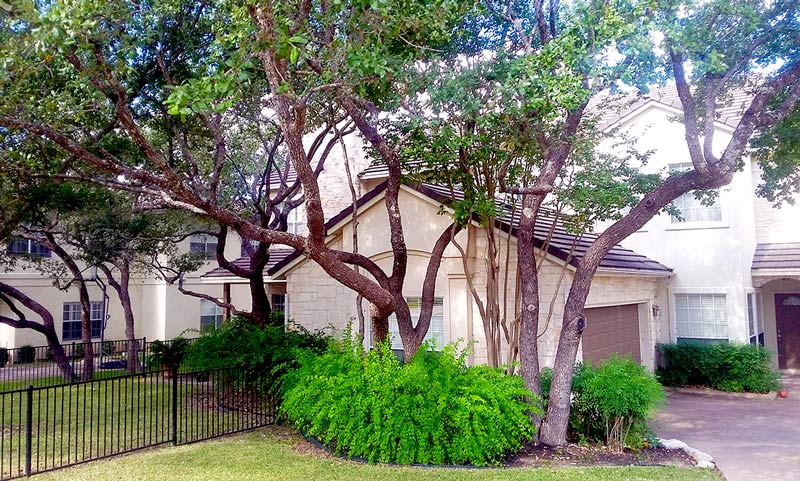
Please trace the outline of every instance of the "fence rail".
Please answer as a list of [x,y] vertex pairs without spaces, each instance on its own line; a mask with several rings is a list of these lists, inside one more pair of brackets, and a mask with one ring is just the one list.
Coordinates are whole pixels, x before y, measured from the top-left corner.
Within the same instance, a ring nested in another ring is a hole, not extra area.
[[177,368],[54,386],[29,387],[0,393],[0,480],[13,479],[164,444],[185,444],[243,431],[271,424],[276,417],[276,407],[266,374],[246,375],[253,372],[234,367],[207,371],[180,372]]
[[[147,361],[153,342],[148,342],[145,337],[129,340],[116,340],[94,341],[90,343],[74,342],[62,346],[66,357],[67,369],[57,363],[50,347],[46,345],[20,347],[10,349],[0,348],[0,391],[5,391],[25,388],[30,385],[38,387],[69,384],[84,380],[85,360],[84,356],[88,343],[92,346],[94,369],[93,379],[115,377],[144,372],[147,368]],[[130,364],[128,359],[135,359]],[[181,370],[187,369],[182,366]]]

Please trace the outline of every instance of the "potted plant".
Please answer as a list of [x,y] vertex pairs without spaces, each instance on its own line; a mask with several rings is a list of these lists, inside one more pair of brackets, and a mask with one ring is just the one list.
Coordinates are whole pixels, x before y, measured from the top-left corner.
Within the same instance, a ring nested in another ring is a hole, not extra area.
[[186,355],[189,344],[189,340],[181,337],[177,337],[170,341],[165,341],[157,340],[152,342],[150,346],[150,352],[148,358],[148,364],[153,365],[160,366],[162,370],[165,370],[165,377],[171,377],[173,369],[181,363]]

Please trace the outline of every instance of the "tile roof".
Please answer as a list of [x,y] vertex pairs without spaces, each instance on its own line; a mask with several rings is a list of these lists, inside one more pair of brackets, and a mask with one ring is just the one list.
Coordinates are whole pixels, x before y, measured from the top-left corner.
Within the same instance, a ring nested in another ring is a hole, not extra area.
[[762,243],[757,244],[752,264],[752,269],[800,269],[800,243]]
[[[270,273],[277,264],[295,251],[293,248],[278,247],[269,249],[270,257],[265,269],[265,273]],[[226,269],[218,267],[202,275],[203,278],[212,278],[235,277],[235,275]],[[233,264],[240,267],[245,268],[249,267],[250,258],[247,256],[243,256],[233,261]]]
[[[564,261],[570,258],[570,252],[574,242],[575,248],[569,264],[577,266],[582,256],[597,237],[597,234],[584,234],[579,236],[568,232],[561,222],[545,215],[539,217],[535,230],[536,248],[544,248],[548,234],[552,228],[553,232],[548,249],[548,253]],[[620,270],[667,275],[671,273],[672,269],[622,246],[615,246],[602,261],[600,267],[603,269]],[[451,199],[450,189],[429,184],[415,184],[407,186],[434,200],[446,205]],[[507,205],[502,205],[504,214],[497,219],[497,227],[515,236],[519,220],[518,209],[512,209]],[[386,187],[386,182],[381,183],[357,201],[359,207],[383,193]],[[326,229],[330,230],[337,224],[353,215],[351,205],[332,218],[326,224]],[[270,273],[276,272],[302,255],[298,250],[277,263]],[[454,197],[458,197],[460,193],[456,192]]]
[[[534,231],[535,244],[537,248],[543,248],[552,229],[548,253],[564,261],[569,258],[574,243],[575,248],[570,260],[570,264],[576,267],[587,250],[598,236],[597,234],[585,233],[580,235],[568,232],[563,223],[558,220],[555,216],[548,213],[538,216]],[[600,268],[671,273],[672,269],[656,261],[650,259],[631,250],[618,245],[613,248],[601,261]],[[497,220],[497,227],[505,232],[510,232],[515,236],[519,223],[521,208],[514,208],[508,204],[497,202],[501,214]],[[417,190],[440,202],[445,203],[452,197],[449,188],[427,184],[416,186]],[[461,192],[454,192],[456,198],[460,197]]]

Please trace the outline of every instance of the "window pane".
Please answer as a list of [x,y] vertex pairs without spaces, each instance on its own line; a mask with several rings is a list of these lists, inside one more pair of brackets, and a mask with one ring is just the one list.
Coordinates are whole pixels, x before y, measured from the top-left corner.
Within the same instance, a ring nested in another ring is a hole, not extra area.
[[724,294],[675,294],[676,332],[678,338],[688,338],[718,340],[728,340],[728,316],[727,299]]
[[680,215],[671,217],[672,223],[693,222],[719,222],[722,220],[720,203],[718,197],[712,205],[704,205],[701,200],[697,199],[693,192],[689,192],[676,199],[673,203],[673,207],[678,211]]
[[220,326],[224,317],[224,312],[222,308],[213,302],[206,299],[200,299],[200,329],[202,330],[207,329],[213,326],[215,328]]
[[[445,343],[444,316],[443,298],[434,298],[433,308],[430,325],[424,341],[433,340],[435,343],[435,349],[439,350],[443,348]],[[403,350],[402,341],[399,334],[399,328],[397,322],[396,317],[393,313],[389,319],[389,334],[391,338],[391,346],[393,350]],[[421,297],[410,297],[406,299],[410,307],[413,325],[416,326],[420,315],[421,301]]]
[[272,294],[272,311],[278,311],[285,312],[285,295],[281,294]]

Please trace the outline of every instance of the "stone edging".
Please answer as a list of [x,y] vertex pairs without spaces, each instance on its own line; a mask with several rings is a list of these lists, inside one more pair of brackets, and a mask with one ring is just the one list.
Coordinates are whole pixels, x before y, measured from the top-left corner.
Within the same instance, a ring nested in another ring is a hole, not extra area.
[[697,467],[704,468],[715,469],[716,467],[712,456],[689,446],[685,443],[676,439],[659,439],[659,442],[667,449],[680,449],[695,460]]
[[721,391],[709,388],[696,388],[674,387],[665,387],[666,392],[695,395],[714,395],[735,398],[771,400],[778,398],[777,392],[772,391],[766,394],[746,392],[731,392]]

